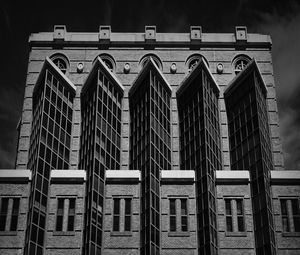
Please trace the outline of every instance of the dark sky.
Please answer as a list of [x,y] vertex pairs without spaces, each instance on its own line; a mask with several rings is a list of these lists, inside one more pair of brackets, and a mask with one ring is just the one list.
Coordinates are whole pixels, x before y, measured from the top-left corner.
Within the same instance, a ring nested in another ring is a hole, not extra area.
[[14,168],[16,145],[16,126],[21,114],[28,58],[28,37],[30,33],[53,31],[54,24],[66,24],[68,31],[77,32],[97,32],[100,25],[110,24],[113,32],[144,32],[144,25],[157,25],[157,32],[189,32],[189,25],[201,25],[203,32],[233,32],[236,25],[247,25],[249,33],[256,33],[271,34],[273,42],[273,60],[280,118],[280,130],[285,153],[285,163],[286,169],[300,169],[300,37],[300,0],[268,0],[264,1],[248,0],[211,1],[191,0],[165,0],[149,1],[141,0],[71,1],[28,1],[2,0],[0,4],[0,47],[1,51],[0,74],[0,168]]

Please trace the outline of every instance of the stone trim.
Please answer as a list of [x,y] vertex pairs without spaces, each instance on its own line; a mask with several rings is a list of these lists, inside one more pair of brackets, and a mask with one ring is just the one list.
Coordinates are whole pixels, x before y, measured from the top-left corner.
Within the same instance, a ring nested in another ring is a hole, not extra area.
[[190,182],[194,182],[195,180],[195,171],[193,170],[165,170],[161,171],[161,181],[164,182],[178,183]]
[[141,174],[139,170],[107,170],[106,173],[106,181],[109,182],[126,182],[124,183],[131,182],[139,182],[141,179]]
[[31,175],[31,170],[21,169],[23,170],[10,169],[8,170],[4,169],[0,169],[0,182],[27,182],[31,181],[32,176]]
[[217,184],[230,184],[234,183],[241,184],[248,184],[250,181],[250,175],[248,170],[223,170],[218,170],[220,171],[216,171],[216,180]]
[[86,181],[86,171],[84,170],[51,170],[51,183],[82,183]]
[[277,170],[273,170],[275,171],[271,171],[271,184],[279,184],[283,185],[288,184],[300,184],[300,171],[298,170],[283,170],[281,171]]

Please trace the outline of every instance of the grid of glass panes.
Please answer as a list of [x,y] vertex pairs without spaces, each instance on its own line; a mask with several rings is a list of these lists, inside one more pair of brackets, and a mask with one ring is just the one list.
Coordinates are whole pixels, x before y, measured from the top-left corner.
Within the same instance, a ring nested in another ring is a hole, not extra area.
[[231,162],[231,168],[234,170],[248,169],[250,171],[252,196],[253,202],[254,224],[256,243],[257,254],[275,254],[275,240],[270,190],[270,171],[273,167],[270,139],[269,131],[267,107],[266,102],[266,96],[262,90],[255,72],[252,72],[239,86],[230,96],[225,96],[228,119]]
[[50,169],[69,169],[69,163],[70,147],[72,123],[74,92],[70,90],[62,80],[57,77],[48,69],[46,69],[43,84],[39,84],[37,90],[33,96],[33,117],[29,156],[28,168],[32,170],[33,175],[32,179],[31,192],[29,203],[28,223],[26,233],[26,241],[25,254],[43,254],[45,226],[45,221],[47,209],[47,202],[50,173]]
[[170,122],[170,102],[171,92],[161,79],[157,76],[153,70],[150,70],[142,83],[130,98],[131,129],[130,144],[130,169],[140,169],[142,172],[142,212],[141,217],[142,227],[141,225],[142,254],[159,254],[160,246],[160,222],[159,218],[160,212],[160,193],[159,189],[160,177],[160,170],[167,170],[171,168],[171,145]]
[[121,106],[122,92],[99,68],[97,74],[94,78],[82,97],[82,126],[80,156],[80,167],[87,170],[88,177],[87,182],[87,188],[88,192],[87,199],[87,206],[88,210],[86,214],[85,225],[86,229],[85,234],[85,254],[101,254],[103,212],[103,208],[105,175],[105,170],[110,169],[120,169],[121,121]]
[[181,169],[195,169],[196,173],[197,187],[198,228],[199,248],[203,254],[217,254],[217,234],[216,211],[215,169],[221,169],[220,130],[218,103],[218,93],[215,92],[209,79],[203,70],[189,85],[189,89],[179,96],[178,100],[179,104],[180,138]]

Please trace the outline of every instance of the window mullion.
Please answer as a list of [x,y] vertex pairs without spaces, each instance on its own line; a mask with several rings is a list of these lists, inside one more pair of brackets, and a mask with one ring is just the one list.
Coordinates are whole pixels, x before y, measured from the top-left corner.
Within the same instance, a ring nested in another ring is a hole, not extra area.
[[288,219],[289,229],[290,232],[294,232],[295,230],[293,218],[292,203],[291,199],[287,199],[289,200],[286,200],[287,212]]
[[67,231],[68,222],[68,218],[69,204],[70,200],[68,199],[64,199],[65,203],[64,201],[63,216],[63,226],[62,231]]

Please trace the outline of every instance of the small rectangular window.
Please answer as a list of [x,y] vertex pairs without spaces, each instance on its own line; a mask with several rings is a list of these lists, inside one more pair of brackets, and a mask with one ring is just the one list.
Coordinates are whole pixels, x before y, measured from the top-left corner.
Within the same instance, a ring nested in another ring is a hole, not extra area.
[[230,199],[226,199],[225,201],[225,205],[226,221],[226,229],[228,232],[232,232],[233,231],[232,218],[231,199],[230,201]]
[[56,223],[56,231],[74,231],[75,225],[74,227],[75,221],[75,215],[76,199],[74,198],[58,198],[57,206]]
[[237,212],[238,227],[238,231],[242,232],[245,231],[244,226],[244,218],[243,205],[243,201],[242,199],[238,199],[236,200]]
[[59,198],[58,201],[57,210],[56,227],[56,231],[62,231],[63,229],[63,221],[64,205],[64,200],[63,198]]
[[188,221],[187,204],[187,199],[180,199],[181,203],[181,230],[185,232],[188,231]]
[[[0,231],[17,231],[17,229],[19,213],[20,198],[2,198],[0,201]],[[7,219],[8,215],[11,215],[10,221],[7,225]],[[13,205],[12,206],[11,209],[9,209],[9,204]]]
[[75,198],[71,198],[73,199],[69,199],[69,205],[68,220],[68,224],[67,231],[74,231],[75,214]]
[[243,199],[225,199],[225,209],[226,231],[229,232],[234,232],[236,231],[240,232],[244,232],[245,231],[244,214]]
[[14,198],[13,200],[13,204],[12,211],[10,227],[10,231],[16,231],[17,229],[18,219],[19,213],[19,209],[20,199],[18,198]]

